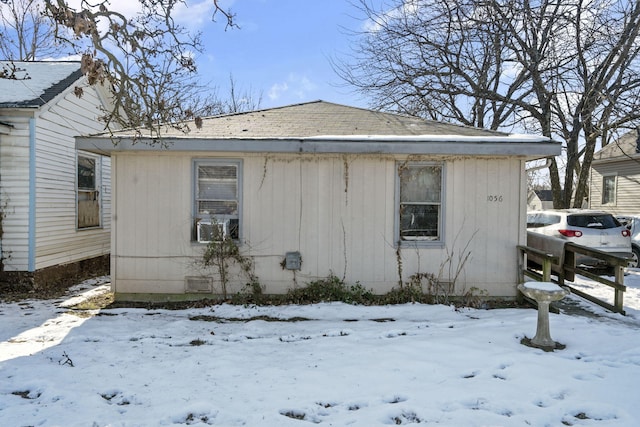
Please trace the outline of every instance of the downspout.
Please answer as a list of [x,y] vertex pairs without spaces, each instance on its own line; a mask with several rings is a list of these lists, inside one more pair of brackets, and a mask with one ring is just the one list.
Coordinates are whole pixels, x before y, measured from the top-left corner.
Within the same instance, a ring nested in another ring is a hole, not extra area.
[[36,153],[35,118],[29,118],[29,200],[28,223],[28,272],[35,272],[35,248],[36,240],[35,238],[36,230]]
[[524,170],[527,172],[532,172],[538,170],[544,169],[549,167],[550,166],[551,166],[552,159],[550,158],[546,158],[546,161],[544,165],[537,166],[527,169]]
[[[518,209],[519,232],[517,242],[518,245],[527,246],[527,234],[526,227],[527,221],[528,197],[527,193],[526,160],[521,160],[520,175]],[[522,267],[525,263],[525,255],[520,250],[516,250],[516,285],[515,289],[516,297],[518,294],[517,286],[525,281],[524,273]],[[521,174],[523,170],[525,173]]]

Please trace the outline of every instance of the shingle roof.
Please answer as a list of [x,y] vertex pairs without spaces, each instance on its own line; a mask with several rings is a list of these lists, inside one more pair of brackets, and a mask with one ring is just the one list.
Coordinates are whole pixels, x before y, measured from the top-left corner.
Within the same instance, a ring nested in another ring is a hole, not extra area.
[[163,129],[160,137],[150,137],[132,130],[76,137],[76,146],[81,149],[103,154],[119,151],[171,150],[201,152],[344,153],[478,155],[507,155],[537,158],[560,154],[560,146],[558,142],[539,136],[510,134],[427,120],[411,116],[374,111],[322,101],[304,103],[269,109],[204,118],[200,128],[189,122],[190,131],[186,132],[167,127]]
[[[535,193],[541,201],[553,201],[553,191],[551,190],[534,190]],[[563,189],[560,194],[562,198],[564,194],[564,193]]]
[[601,160],[619,157],[638,156],[638,140],[640,137],[637,131],[633,131],[625,134],[617,140],[612,142],[599,151],[594,154],[594,160]]
[[[411,116],[381,112],[327,102],[319,100],[310,102],[260,110],[204,118],[200,129],[193,123],[188,123],[190,131],[186,134],[178,130],[167,128],[161,136],[168,138],[177,137],[220,139],[303,138],[322,136],[345,136],[368,135],[393,136],[444,135],[488,137],[505,136],[508,134],[481,129],[433,121]],[[132,134],[131,131],[116,132],[117,137]]]
[[11,63],[7,61],[0,61],[0,68],[12,64],[17,68],[17,79],[0,79],[0,108],[37,108],[47,103],[83,76],[78,61],[55,61],[33,62],[15,61]]
[[307,137],[327,135],[386,135],[403,136],[428,134],[433,135],[447,135],[488,136],[503,135],[496,132],[427,120],[405,115],[387,113],[341,105],[323,101],[310,102],[265,110],[214,117],[204,119],[202,128],[193,130],[190,136],[203,135],[220,138],[229,137],[268,138],[279,137]]

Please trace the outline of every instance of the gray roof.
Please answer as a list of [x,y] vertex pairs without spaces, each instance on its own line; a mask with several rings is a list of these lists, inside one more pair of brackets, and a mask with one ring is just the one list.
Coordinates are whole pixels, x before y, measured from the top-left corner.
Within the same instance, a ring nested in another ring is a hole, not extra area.
[[626,158],[640,156],[637,149],[640,149],[640,143],[639,141],[640,137],[638,131],[632,131],[625,134],[618,139],[610,143],[599,151],[594,154],[594,161],[619,158]]
[[[416,117],[375,111],[332,103],[318,100],[311,102],[254,111],[209,117],[203,119],[202,128],[197,128],[193,122],[188,123],[190,131],[186,134],[182,131],[170,128],[164,129],[163,138],[199,138],[216,139],[301,138],[328,135],[350,136],[361,135],[408,136],[427,135],[492,136],[507,136],[502,133],[458,125],[426,120]],[[131,131],[116,132],[117,136],[134,135]]]
[[[551,190],[534,190],[535,193],[541,201],[553,201],[553,191]],[[561,196],[562,198],[564,194],[564,190],[561,190]]]
[[313,101],[289,106],[204,118],[201,127],[197,128],[193,122],[188,123],[189,131],[185,132],[168,127],[164,129],[161,138],[150,138],[141,133],[130,130],[76,138],[77,146],[82,149],[98,152],[133,150],[142,151],[163,149],[196,151],[355,153],[450,154],[460,154],[541,156],[556,155],[560,153],[560,144],[547,138],[527,135],[516,135],[429,120],[411,116],[381,112],[320,101]]
[[37,108],[47,103],[82,77],[79,61],[53,61],[33,62],[15,61],[11,62],[5,61],[0,61],[0,67],[5,68],[13,64],[18,71],[16,73],[17,79],[0,79],[0,108]]

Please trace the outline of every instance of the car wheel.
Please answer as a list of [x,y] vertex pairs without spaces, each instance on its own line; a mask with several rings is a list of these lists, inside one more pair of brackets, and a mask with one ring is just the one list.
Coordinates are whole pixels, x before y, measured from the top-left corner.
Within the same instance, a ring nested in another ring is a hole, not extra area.
[[632,257],[628,264],[628,267],[633,268],[637,268],[639,263],[640,257],[640,248],[633,246],[632,249]]

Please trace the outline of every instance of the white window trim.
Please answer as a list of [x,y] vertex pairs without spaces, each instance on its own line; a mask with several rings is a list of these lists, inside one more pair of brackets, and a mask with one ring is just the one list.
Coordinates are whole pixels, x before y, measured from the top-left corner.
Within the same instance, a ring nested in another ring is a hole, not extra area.
[[[75,222],[76,230],[80,231],[100,229],[104,227],[103,210],[102,165],[102,157],[91,153],[76,151],[75,178]],[[82,227],[78,226],[79,215],[78,208],[79,198],[78,196],[80,191],[91,191],[84,189],[79,189],[78,174],[79,158],[81,157],[94,159],[95,171],[95,176],[94,191],[98,191],[99,213],[99,224],[94,226]]]
[[199,219],[207,220],[209,218],[203,218],[198,212],[198,169],[200,166],[233,165],[237,167],[237,200],[238,208],[238,241],[242,243],[243,227],[243,163],[242,159],[224,158],[197,158],[192,160],[192,191],[191,195],[192,201],[192,218],[193,218],[192,243],[200,245],[207,244],[199,241],[194,235],[196,232],[195,227]]
[[[394,212],[394,246],[402,248],[440,248],[444,247],[445,241],[445,225],[446,175],[446,168],[444,162],[432,161],[398,161],[395,166],[395,189]],[[401,187],[400,168],[405,165],[416,166],[439,166],[441,169],[441,188],[440,211],[438,230],[438,240],[401,240],[400,233],[400,191]]]
[[[607,174],[602,176],[602,183],[601,206],[616,206],[617,202],[617,198],[618,176],[617,174]],[[605,180],[608,178],[613,178],[614,182],[612,198],[612,201],[605,203],[604,199],[605,195]]]

